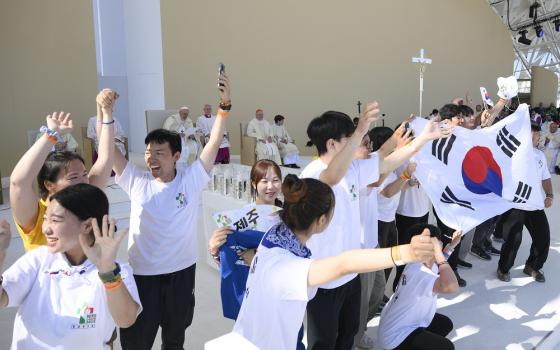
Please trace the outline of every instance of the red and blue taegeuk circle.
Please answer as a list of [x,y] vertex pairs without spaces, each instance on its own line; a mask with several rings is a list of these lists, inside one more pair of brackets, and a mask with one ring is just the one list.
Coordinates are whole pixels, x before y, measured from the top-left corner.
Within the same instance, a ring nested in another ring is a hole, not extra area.
[[495,160],[490,149],[486,147],[478,146],[472,148],[466,153],[462,163],[462,176],[465,187],[470,191],[476,194],[481,194],[494,193],[501,197],[503,186],[501,169]]

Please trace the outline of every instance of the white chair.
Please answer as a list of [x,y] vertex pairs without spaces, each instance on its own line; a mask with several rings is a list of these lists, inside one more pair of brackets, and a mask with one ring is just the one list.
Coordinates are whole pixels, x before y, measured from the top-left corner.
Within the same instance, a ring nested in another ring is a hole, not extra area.
[[36,129],[28,129],[27,132],[27,136],[28,146],[31,147],[35,142],[37,138],[37,135],[40,134],[40,131]]

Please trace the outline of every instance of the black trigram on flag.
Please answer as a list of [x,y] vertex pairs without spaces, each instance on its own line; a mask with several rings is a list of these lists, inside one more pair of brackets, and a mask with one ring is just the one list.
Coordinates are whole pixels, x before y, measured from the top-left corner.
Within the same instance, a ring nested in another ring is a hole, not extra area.
[[519,182],[515,193],[513,202],[516,203],[526,203],[530,196],[532,191],[532,187],[527,184],[520,182]]
[[448,163],[448,157],[454,143],[456,139],[456,135],[451,135],[451,137],[434,140],[432,143],[432,155],[442,162],[447,165]]
[[517,150],[520,145],[520,141],[507,131],[506,127],[503,127],[497,135],[496,140],[497,144],[507,156],[511,158]]
[[459,200],[452,192],[449,187],[446,187],[444,191],[441,196],[440,201],[444,203],[453,204],[455,204],[469,209],[474,211],[474,209],[469,201]]

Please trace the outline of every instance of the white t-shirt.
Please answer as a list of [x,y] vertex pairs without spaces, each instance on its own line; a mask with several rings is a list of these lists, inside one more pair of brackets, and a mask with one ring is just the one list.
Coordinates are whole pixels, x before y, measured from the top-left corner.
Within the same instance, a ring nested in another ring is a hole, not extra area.
[[[399,203],[396,213],[403,216],[414,217],[421,217],[425,215],[429,212],[431,205],[430,200],[420,185],[410,186],[406,185],[401,192]],[[396,173],[401,174],[405,170],[409,163],[407,162],[397,169]]]
[[[49,254],[47,247],[43,246],[30,251],[18,259],[3,275],[3,287],[9,298],[9,307],[19,307],[14,323],[12,350],[61,349],[70,349],[91,350],[110,349],[105,344],[111,337],[116,325],[110,314],[106,299],[106,292],[98,274],[97,268],[88,259],[80,266],[71,266],[63,253]],[[132,298],[139,306],[138,315],[142,309],[132,271],[128,264],[120,264],[123,281]],[[2,348],[8,347],[6,343]]]
[[[361,248],[361,237],[359,195],[359,190],[378,180],[379,176],[379,159],[376,153],[371,153],[369,159],[363,160],[353,160],[346,174],[338,184],[332,187],[336,203],[333,217],[328,227],[321,233],[312,236],[306,244],[313,253],[313,258],[320,258],[333,256],[348,250]],[[318,179],[327,166],[321,159],[317,159],[312,162],[301,172],[301,178],[313,178]],[[349,274],[327,284],[320,286],[320,288],[333,289],[346,283],[354,278],[357,274]]]
[[177,167],[176,177],[170,183],[163,183],[156,180],[149,172],[140,170],[129,161],[121,176],[116,176],[116,183],[130,196],[131,206],[128,247],[129,261],[136,275],[156,275],[170,273],[184,269],[196,263],[198,257],[197,232],[197,226],[200,196],[202,191],[210,180],[209,176],[198,159],[192,165]]
[[378,243],[378,198],[377,200],[378,190],[376,187],[365,187],[360,190],[359,195],[360,216],[361,224],[361,248],[373,248],[377,247]]
[[439,276],[438,266],[434,263],[431,269],[420,263],[414,263],[406,265],[396,290],[384,308],[381,314],[377,339],[379,348],[386,349],[393,349],[402,343],[406,337],[416,329],[420,327],[427,327],[431,322],[435,314],[437,306],[437,295],[433,293],[433,287],[436,280]]
[[551,175],[548,169],[546,157],[544,153],[540,150],[536,148],[533,148],[536,162],[537,166],[537,170],[539,175],[539,178],[542,180],[550,179]]
[[284,249],[277,247],[269,249],[260,245],[251,265],[244,299],[236,322],[233,331],[241,335],[260,349],[275,350],[295,349],[299,330],[302,324],[307,304],[315,295],[317,288],[308,287],[307,282],[309,269],[313,260],[299,257]]
[[378,202],[378,217],[380,221],[387,222],[391,222],[395,220],[395,215],[400,199],[400,191],[396,193],[392,196],[388,198],[381,194],[381,191],[396,180],[398,179],[397,175],[393,172],[391,172],[379,187],[377,196]]

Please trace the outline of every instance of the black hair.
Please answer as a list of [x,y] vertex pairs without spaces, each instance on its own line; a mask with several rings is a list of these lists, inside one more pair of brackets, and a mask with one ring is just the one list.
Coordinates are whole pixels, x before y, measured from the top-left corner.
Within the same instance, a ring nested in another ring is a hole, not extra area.
[[371,151],[374,152],[378,150],[386,141],[390,139],[394,132],[391,128],[383,126],[379,126],[381,127],[376,127],[367,132],[371,142]]
[[531,122],[531,131],[536,132],[540,132],[541,130],[541,126],[537,124],[539,123],[533,122]]
[[459,106],[454,104],[446,104],[441,108],[439,112],[440,118],[442,120],[450,119],[459,115]]
[[315,220],[319,219],[323,215],[328,215],[334,209],[335,203],[335,199],[334,194],[330,186],[318,180],[311,178],[300,179],[296,175],[288,174],[285,178],[282,186],[282,190],[284,197],[283,209],[280,214],[282,220],[292,231],[299,230],[307,230]]
[[466,117],[468,117],[474,115],[474,112],[472,108],[466,105],[460,105],[459,107],[458,105],[459,114],[461,114]]
[[439,113],[438,109],[433,109],[431,113],[431,115],[435,115]]
[[332,139],[338,141],[342,138],[351,136],[355,129],[355,127],[350,117],[345,113],[334,111],[327,111],[318,117],[314,118],[307,127],[307,134],[310,140],[307,144],[307,146],[315,145],[320,156],[328,151],[326,146],[327,140]]
[[357,126],[359,122],[359,118],[358,117],[354,117],[352,120],[353,124],[356,126]]
[[[413,236],[421,234],[426,228],[429,229],[430,233],[430,237],[435,237],[439,240],[441,241],[441,233],[440,229],[436,226],[430,224],[424,223],[418,223],[409,227],[406,231],[406,236],[404,237],[408,237],[412,238]],[[405,244],[410,243],[410,239],[406,242],[402,242]]]
[[285,119],[285,117],[281,115],[279,115],[279,114],[274,117],[274,122],[277,123]]
[[45,181],[56,182],[62,169],[67,170],[69,163],[74,160],[80,160],[85,165],[84,159],[77,153],[69,151],[57,151],[49,153],[37,176],[38,187],[41,198],[46,199],[50,193],[46,187]]
[[156,129],[149,132],[144,141],[146,146],[150,144],[150,143],[154,143],[162,145],[163,144],[168,143],[172,154],[173,155],[178,152],[182,152],[181,139],[180,135],[176,132],[160,128],[161,129]]
[[101,227],[103,216],[109,214],[109,203],[107,197],[103,191],[97,187],[89,184],[82,183],[67,187],[57,192],[50,197],[51,201],[55,200],[63,207],[78,217],[79,221],[84,221],[90,218],[95,218],[97,221],[99,226]]

